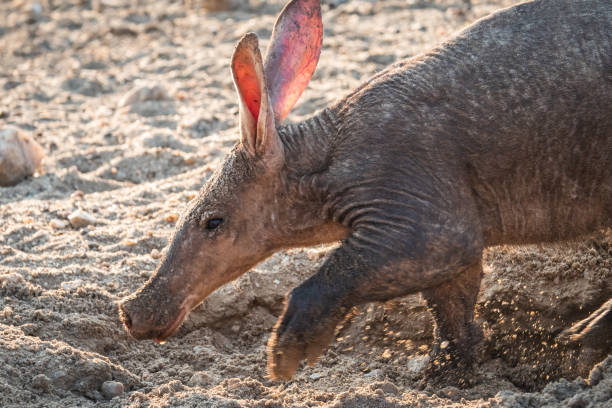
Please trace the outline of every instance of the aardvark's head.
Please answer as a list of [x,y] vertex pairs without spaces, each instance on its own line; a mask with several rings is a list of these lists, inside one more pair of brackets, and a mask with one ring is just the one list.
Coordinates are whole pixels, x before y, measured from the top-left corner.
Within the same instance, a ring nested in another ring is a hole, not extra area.
[[293,191],[287,169],[284,148],[276,127],[289,112],[305,88],[315,69],[321,49],[322,29],[319,0],[292,0],[283,10],[275,25],[264,63],[261,56],[256,35],[251,33],[244,36],[237,45],[231,61],[231,70],[239,99],[241,140],[233,149],[222,166],[208,181],[180,218],[168,251],[150,280],[136,292],[124,300],[119,307],[121,319],[132,336],[138,339],[152,339],[163,341],[177,330],[189,312],[217,288],[234,279],[280,248],[311,244],[338,239],[336,228],[297,198]]

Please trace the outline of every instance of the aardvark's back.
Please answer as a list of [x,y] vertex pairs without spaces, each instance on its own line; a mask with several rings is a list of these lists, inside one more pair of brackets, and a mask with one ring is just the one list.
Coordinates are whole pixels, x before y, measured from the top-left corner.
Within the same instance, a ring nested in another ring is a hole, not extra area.
[[[440,180],[464,181],[478,205],[486,244],[547,241],[568,238],[612,224],[612,47],[612,1],[577,1],[545,0],[525,4],[493,14],[430,53],[391,67],[365,84],[340,103],[353,148],[339,151],[347,156],[362,154],[373,172],[413,174],[415,156],[419,156],[418,167],[425,167]],[[394,158],[390,160],[368,160],[373,148],[380,157]],[[417,184],[422,185],[430,180],[419,180]]]

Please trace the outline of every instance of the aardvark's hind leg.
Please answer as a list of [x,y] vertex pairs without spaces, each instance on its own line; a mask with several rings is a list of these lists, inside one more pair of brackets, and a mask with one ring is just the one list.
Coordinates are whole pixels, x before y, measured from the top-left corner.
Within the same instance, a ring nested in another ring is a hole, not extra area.
[[482,276],[482,266],[480,261],[466,269],[463,273],[451,280],[436,287],[422,292],[435,319],[434,341],[429,376],[436,377],[445,377],[446,380],[459,385],[467,385],[464,376],[472,363],[474,351],[474,346],[481,338],[481,331],[474,323],[474,307],[476,302]]

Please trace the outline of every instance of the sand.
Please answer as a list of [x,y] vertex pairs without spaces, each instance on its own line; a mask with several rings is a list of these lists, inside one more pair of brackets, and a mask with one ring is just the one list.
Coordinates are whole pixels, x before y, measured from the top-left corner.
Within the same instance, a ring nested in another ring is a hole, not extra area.
[[[315,367],[303,367],[290,382],[270,382],[265,373],[265,343],[280,312],[284,294],[315,271],[330,249],[323,247],[281,252],[215,293],[191,313],[178,333],[162,346],[149,341],[138,342],[128,337],[118,319],[116,303],[142,285],[154,270],[172,232],[176,218],[237,139],[237,105],[228,65],[235,42],[247,31],[257,32],[264,48],[281,2],[240,2],[234,11],[206,12],[198,2],[103,0],[55,0],[44,3],[5,0],[0,6],[0,129],[13,125],[42,145],[46,155],[41,172],[13,187],[0,187],[0,407],[314,407],[500,407],[612,407],[612,359],[584,348],[556,343],[554,336],[612,296],[612,233],[606,230],[568,245],[549,247],[501,247],[488,249],[484,261],[486,275],[476,312],[486,337],[479,346],[475,381],[468,389],[419,385],[432,338],[432,321],[419,295],[358,308],[337,335],[337,340]],[[325,38],[321,61],[312,81],[288,120],[299,120],[330,103],[391,62],[421,53],[462,27],[512,1],[478,0],[470,6],[456,0],[329,1],[323,7]]]

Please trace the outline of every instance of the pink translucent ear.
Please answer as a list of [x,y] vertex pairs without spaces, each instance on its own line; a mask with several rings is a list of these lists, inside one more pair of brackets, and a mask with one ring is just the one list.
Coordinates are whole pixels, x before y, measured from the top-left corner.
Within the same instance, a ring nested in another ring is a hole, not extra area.
[[236,47],[232,58],[231,69],[234,78],[234,82],[239,95],[240,103],[246,105],[252,117],[253,121],[253,125],[257,125],[261,102],[261,91],[265,86],[263,83],[263,72],[261,58],[258,47],[258,43],[256,35],[252,33],[247,33],[240,41]]
[[276,123],[280,124],[290,111],[306,87],[314,72],[321,52],[323,32],[320,4],[318,0],[291,0],[282,11],[275,24],[265,58],[264,69],[268,92],[275,116]]
[[270,104],[264,76],[264,70],[261,55],[259,50],[257,36],[253,33],[247,33],[239,42],[234,51],[231,64],[231,68],[240,106],[239,111],[241,140],[246,149],[252,154],[264,154],[268,159],[281,157],[282,151],[279,147],[280,142],[275,128],[273,111]]

